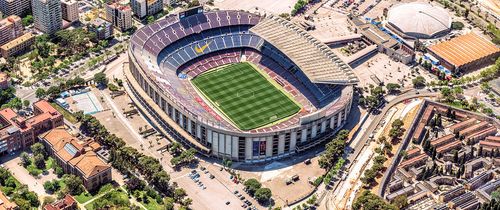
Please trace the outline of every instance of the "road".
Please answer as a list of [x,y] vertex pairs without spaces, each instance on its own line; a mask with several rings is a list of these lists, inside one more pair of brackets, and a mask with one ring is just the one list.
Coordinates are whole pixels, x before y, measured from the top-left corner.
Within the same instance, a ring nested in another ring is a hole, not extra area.
[[[383,107],[377,115],[372,114],[373,118],[371,122],[363,133],[358,141],[350,141],[353,142],[357,142],[356,145],[349,145],[353,150],[353,152],[348,154],[346,158],[348,164],[344,167],[348,169],[348,174],[356,173],[361,175],[363,171],[352,171],[352,167],[364,148],[370,136],[374,131],[382,120],[391,107],[406,100],[419,97],[435,97],[439,95],[439,92],[430,92],[426,90],[422,90],[416,91],[414,90],[398,96],[393,99]],[[323,209],[329,209],[337,204],[330,204],[335,201],[333,198],[338,196],[343,197],[350,196],[348,195],[337,195],[332,192],[336,191],[334,190],[327,191],[326,200],[320,204]],[[341,180],[334,184],[333,189],[335,189],[339,186],[344,184],[345,180]],[[342,207],[338,209],[344,209]]]

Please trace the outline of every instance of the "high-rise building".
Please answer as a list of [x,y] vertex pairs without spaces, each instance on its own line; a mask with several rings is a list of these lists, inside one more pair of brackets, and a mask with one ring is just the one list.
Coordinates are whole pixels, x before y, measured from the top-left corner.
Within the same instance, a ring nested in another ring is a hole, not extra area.
[[106,20],[107,20],[112,23],[114,27],[118,28],[121,31],[125,31],[131,28],[132,26],[132,11],[130,7],[127,3],[123,2],[111,2],[107,4],[106,5]]
[[163,9],[163,1],[161,0],[132,0],[131,3],[133,12],[138,18],[142,19],[148,16],[154,15],[162,11]]
[[23,16],[29,14],[31,10],[31,0],[0,0],[0,10],[3,14],[5,16],[15,15],[19,16]]
[[62,19],[63,19],[69,22],[73,22],[79,20],[79,16],[78,3],[76,0],[62,0],[61,3],[61,7]]
[[32,0],[32,9],[34,21],[34,25],[36,29],[48,34],[52,34],[61,29],[62,25],[61,2],[60,0]]
[[15,15],[11,15],[4,19],[0,20],[0,46],[5,44],[14,39],[22,35],[23,33],[23,28],[22,21],[20,17]]

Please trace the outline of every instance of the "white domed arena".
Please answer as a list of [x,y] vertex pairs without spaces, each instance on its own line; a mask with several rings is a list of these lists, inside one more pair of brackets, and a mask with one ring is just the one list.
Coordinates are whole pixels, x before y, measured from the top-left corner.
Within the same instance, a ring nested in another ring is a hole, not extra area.
[[422,2],[414,2],[410,3],[399,4],[390,8],[387,15],[388,27],[394,30],[405,38],[431,39],[446,35],[450,31],[452,20],[447,10],[441,7]]

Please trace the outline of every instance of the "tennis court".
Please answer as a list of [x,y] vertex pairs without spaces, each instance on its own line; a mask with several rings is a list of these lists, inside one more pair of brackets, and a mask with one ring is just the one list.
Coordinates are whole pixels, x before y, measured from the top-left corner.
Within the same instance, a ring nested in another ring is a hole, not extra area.
[[83,93],[71,96],[75,103],[76,107],[80,110],[84,112],[84,114],[93,114],[99,112],[103,110],[103,108],[96,96],[91,92],[85,92],[87,93]]
[[227,117],[242,130],[251,130],[275,122],[293,115],[300,110],[300,106],[269,81],[251,65],[249,63],[243,62],[244,63],[229,64],[210,71],[194,78],[192,81],[195,87],[205,95],[209,100],[213,106],[218,108]]

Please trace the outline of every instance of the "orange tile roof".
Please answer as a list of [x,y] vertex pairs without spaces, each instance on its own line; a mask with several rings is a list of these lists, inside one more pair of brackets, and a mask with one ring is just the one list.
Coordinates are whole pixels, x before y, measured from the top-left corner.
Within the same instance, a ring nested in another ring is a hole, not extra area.
[[52,115],[56,115],[60,114],[51,104],[44,100],[41,100],[36,102],[32,105],[34,106],[41,110],[42,110],[42,112],[50,113]]
[[500,136],[487,136],[485,140],[487,141],[496,142],[500,142]]
[[16,207],[18,207],[16,203],[10,201],[5,194],[1,191],[0,192],[0,210],[13,210],[18,208]]
[[496,45],[474,33],[470,33],[468,34],[459,36],[448,41],[443,42],[429,47],[428,49],[443,59],[457,67],[461,66],[487,56],[500,52],[500,49]]
[[480,141],[480,145],[483,146],[492,147],[496,147],[500,148],[500,142],[483,141]]
[[[92,142],[88,144],[83,143],[72,135],[62,127],[58,127],[51,130],[41,135],[39,137],[50,143],[53,151],[62,159],[67,162],[71,165],[80,170],[85,177],[90,177],[111,167],[108,164],[101,160],[93,150],[101,147],[97,142]],[[72,145],[78,152],[74,154],[72,154],[65,148],[68,144]],[[85,147],[92,148],[88,151],[86,151]]]

